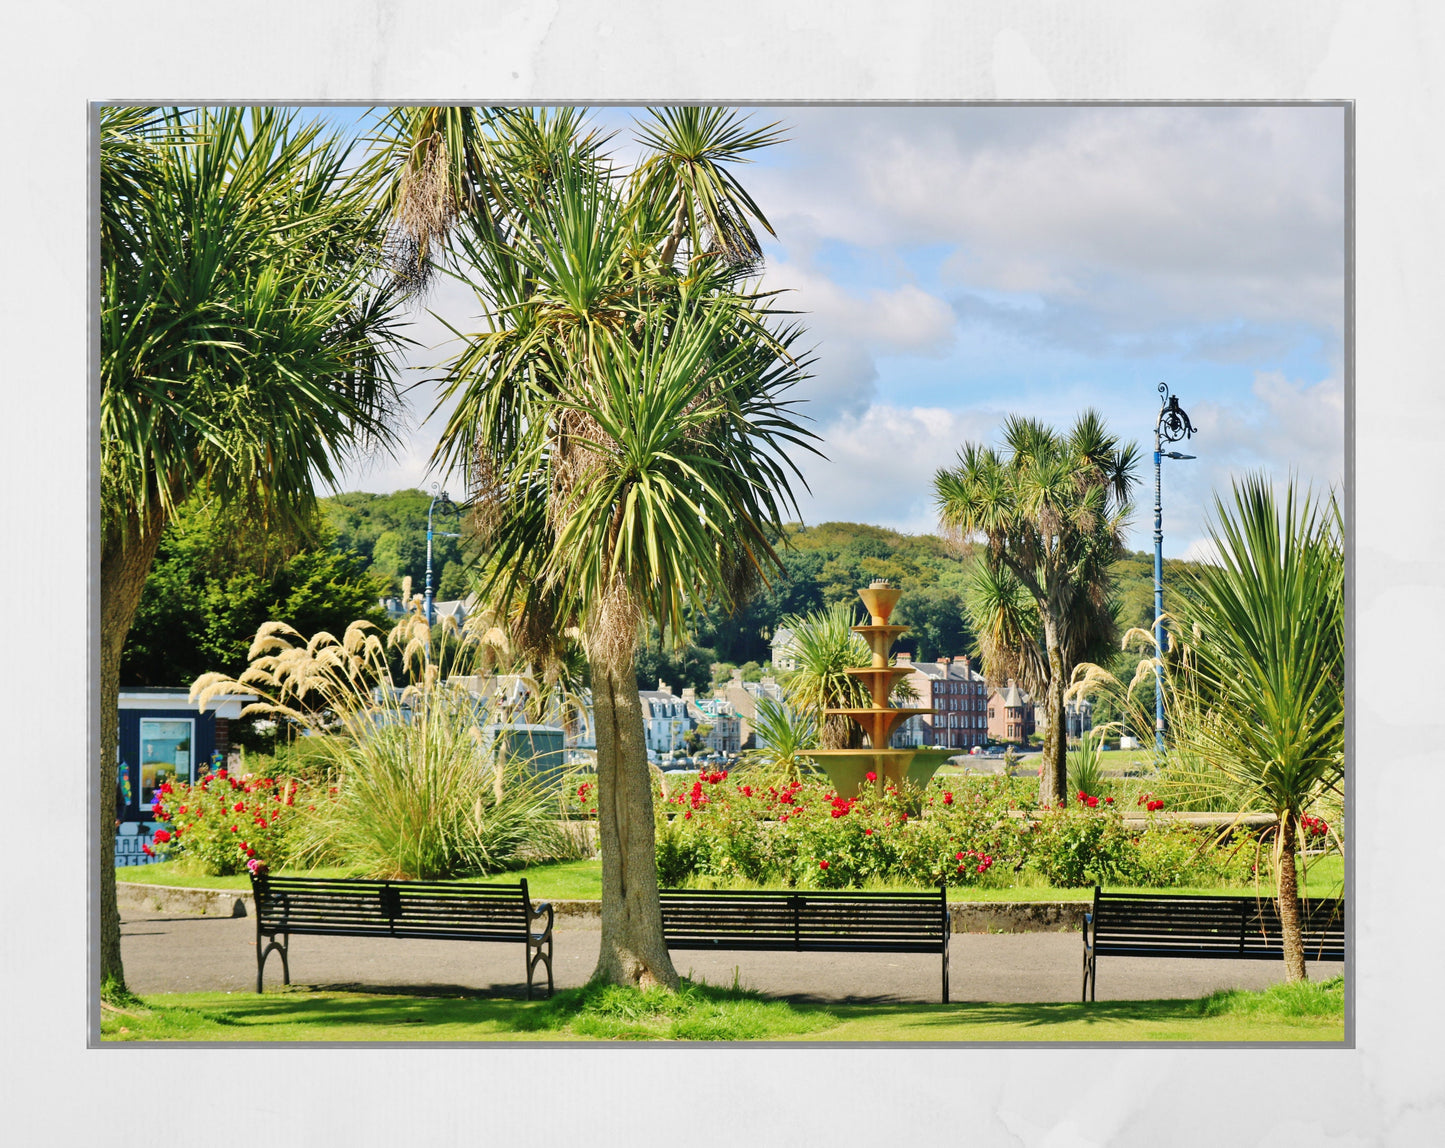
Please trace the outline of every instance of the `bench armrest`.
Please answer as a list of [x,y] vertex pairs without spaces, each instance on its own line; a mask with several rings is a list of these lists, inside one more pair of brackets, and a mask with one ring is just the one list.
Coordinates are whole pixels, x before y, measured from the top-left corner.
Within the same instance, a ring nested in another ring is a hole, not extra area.
[[546,919],[545,929],[539,934],[533,933],[534,938],[539,941],[547,939],[552,933],[554,918],[554,910],[549,902],[539,902],[536,906],[530,908],[530,918],[534,921],[545,915]]

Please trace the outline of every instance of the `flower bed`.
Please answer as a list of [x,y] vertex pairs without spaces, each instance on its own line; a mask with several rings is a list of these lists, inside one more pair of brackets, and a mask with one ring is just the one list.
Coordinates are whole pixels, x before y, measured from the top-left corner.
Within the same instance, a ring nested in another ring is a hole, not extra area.
[[1057,887],[1118,884],[1152,887],[1195,887],[1247,881],[1263,858],[1246,835],[1222,846],[1210,832],[1152,816],[1163,804],[1151,798],[1139,802],[1145,825],[1127,825],[1114,800],[1081,793],[1074,804],[1030,817],[1034,782],[989,776],[932,783],[922,794],[901,795],[890,786],[882,795],[843,799],[824,782],[809,780],[767,785],[714,770],[702,773],[686,789],[656,793],[658,880],[670,886],[711,879],[826,888],[856,887],[871,883],[1005,887],[1030,870]]

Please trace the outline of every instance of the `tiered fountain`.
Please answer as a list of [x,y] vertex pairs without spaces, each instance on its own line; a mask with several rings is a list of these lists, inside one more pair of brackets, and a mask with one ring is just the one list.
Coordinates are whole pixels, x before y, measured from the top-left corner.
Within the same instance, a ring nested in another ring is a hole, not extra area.
[[858,592],[869,612],[870,624],[851,627],[867,641],[872,655],[869,667],[847,669],[847,673],[866,682],[872,701],[867,708],[826,708],[825,715],[845,715],[862,727],[869,744],[867,748],[807,751],[806,756],[821,764],[841,798],[855,798],[867,782],[867,774],[873,773],[877,790],[890,783],[902,790],[905,785],[923,789],[942,763],[959,751],[947,748],[890,748],[889,741],[898,726],[912,716],[935,712],[930,708],[893,708],[887,703],[895,684],[912,672],[906,667],[889,666],[888,657],[893,643],[910,627],[888,624],[902,590],[888,586],[886,581],[876,581]]

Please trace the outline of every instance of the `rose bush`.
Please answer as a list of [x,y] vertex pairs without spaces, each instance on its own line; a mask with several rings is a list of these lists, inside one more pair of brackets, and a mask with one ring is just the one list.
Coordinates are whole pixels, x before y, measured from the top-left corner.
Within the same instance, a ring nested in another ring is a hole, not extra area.
[[986,879],[1000,858],[1017,854],[1019,820],[1009,815],[1025,797],[1003,778],[962,791],[937,789],[924,795],[901,795],[894,790],[845,799],[819,780],[767,784],[729,777],[726,771],[704,771],[693,782],[657,795],[657,851],[660,881],[663,885],[741,879],[752,883],[829,888],[856,887],[871,881],[907,884],[977,884]]
[[229,875],[245,871],[248,860],[259,859],[274,869],[285,861],[285,833],[294,816],[300,786],[296,780],[250,775],[232,776],[224,766],[213,768],[193,784],[163,783],[151,807],[154,817],[167,824],[154,835],[152,853],[169,859],[184,860],[207,875]]

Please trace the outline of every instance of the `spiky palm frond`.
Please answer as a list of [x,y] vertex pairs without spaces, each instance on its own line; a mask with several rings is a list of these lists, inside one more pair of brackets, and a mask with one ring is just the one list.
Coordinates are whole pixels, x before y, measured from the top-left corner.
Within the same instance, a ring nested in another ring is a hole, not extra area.
[[1289,483],[1281,502],[1265,475],[1250,475],[1234,483],[1230,505],[1217,498],[1209,535],[1218,549],[1220,564],[1203,566],[1191,577],[1193,595],[1182,597],[1179,612],[1195,656],[1201,702],[1222,719],[1200,730],[1200,748],[1236,783],[1257,791],[1269,808],[1283,816],[1296,816],[1322,788],[1334,783],[1343,770],[1344,692],[1344,566],[1338,507],[1333,498],[1321,500]]
[[729,169],[734,164],[750,162],[750,153],[785,140],[777,123],[754,129],[734,110],[718,107],[650,107],[638,130],[638,140],[653,152],[636,170],[636,196],[673,221],[660,255],[661,264],[670,266],[684,236],[690,241],[693,257],[716,253],[730,268],[752,269],[762,254],[753,223],[775,234],[761,209]]
[[[136,174],[102,173],[117,196],[108,209],[126,222],[106,229],[102,236],[101,405],[103,508],[109,533],[158,506],[165,515],[202,483],[224,500],[243,498],[284,518],[309,504],[317,481],[333,482],[343,456],[392,441],[391,418],[397,403],[392,355],[403,343],[398,293],[375,283],[383,223],[373,204],[375,169],[355,162],[338,139],[275,109],[226,109],[167,113],[160,124],[110,109],[102,114],[102,137],[130,136],[137,145],[125,155],[144,165]],[[101,156],[119,157],[125,150],[115,142]]]

